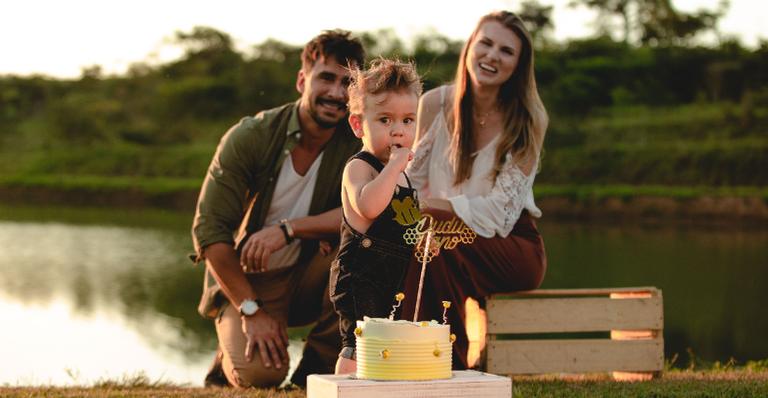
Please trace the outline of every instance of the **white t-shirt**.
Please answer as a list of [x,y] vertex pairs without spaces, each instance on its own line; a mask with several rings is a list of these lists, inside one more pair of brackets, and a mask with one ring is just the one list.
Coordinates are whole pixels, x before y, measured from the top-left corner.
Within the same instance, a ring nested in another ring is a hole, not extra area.
[[[476,152],[470,178],[458,185],[454,185],[455,173],[450,157],[450,148],[451,134],[448,129],[445,115],[442,106],[429,128],[416,144],[414,150],[414,158],[406,171],[419,195],[424,198],[440,198],[449,200],[455,213],[480,236],[489,238],[495,235],[506,237],[511,231],[524,208],[534,217],[541,217],[541,210],[535,205],[532,188],[535,176],[535,171],[526,176],[519,167],[509,154],[495,183],[490,175],[495,161],[494,157],[500,133],[483,148]],[[444,100],[445,85],[440,89],[442,105]]]
[[[280,171],[272,199],[265,221],[264,226],[276,225],[283,219],[292,219],[308,216],[312,197],[323,153],[321,153],[314,161],[305,175],[301,176],[295,171],[291,155],[286,156]],[[292,243],[271,254],[267,266],[269,270],[291,266],[297,262],[300,252],[300,239],[294,239]]]

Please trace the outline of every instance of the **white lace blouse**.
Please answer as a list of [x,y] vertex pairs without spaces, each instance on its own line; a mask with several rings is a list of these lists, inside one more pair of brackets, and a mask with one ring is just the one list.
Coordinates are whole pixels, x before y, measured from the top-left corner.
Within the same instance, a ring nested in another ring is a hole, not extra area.
[[[476,153],[470,178],[457,186],[453,184],[455,174],[450,159],[450,135],[442,106],[431,125],[415,145],[413,161],[408,166],[407,173],[421,198],[440,198],[449,200],[455,213],[479,235],[488,238],[498,235],[502,237],[508,236],[524,209],[535,217],[541,217],[541,210],[535,205],[532,188],[535,176],[536,164],[530,175],[526,175],[508,154],[501,171],[494,184],[492,177],[495,151],[500,134]],[[444,100],[444,86],[440,90],[442,105]]]

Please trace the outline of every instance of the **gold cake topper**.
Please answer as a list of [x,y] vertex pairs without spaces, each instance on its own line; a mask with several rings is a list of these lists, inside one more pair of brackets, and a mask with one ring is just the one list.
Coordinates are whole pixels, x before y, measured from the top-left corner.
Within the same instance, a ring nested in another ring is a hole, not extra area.
[[390,320],[394,320],[394,316],[397,308],[400,307],[402,301],[403,301],[405,297],[404,293],[400,292],[395,295],[395,299],[397,302],[397,304],[393,305],[393,307],[389,317]]
[[443,309],[444,307],[443,314],[443,324],[447,324],[447,311],[451,306],[451,302],[449,301],[442,301]]
[[[455,248],[459,244],[472,244],[477,235],[473,229],[465,224],[460,218],[454,217],[449,220],[439,221],[429,214],[424,214],[413,227],[407,229],[403,236],[404,240],[407,244],[416,246],[415,254],[419,262],[424,261],[425,256],[428,263],[432,258],[439,254],[440,248],[448,250]],[[429,230],[432,232],[428,252],[425,248],[427,244],[426,236]]]

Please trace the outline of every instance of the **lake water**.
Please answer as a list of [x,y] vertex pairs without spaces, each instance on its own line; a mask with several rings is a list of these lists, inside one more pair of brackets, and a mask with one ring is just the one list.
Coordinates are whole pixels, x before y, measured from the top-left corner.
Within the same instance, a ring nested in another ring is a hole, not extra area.
[[[201,289],[201,269],[193,267],[185,255],[190,252],[189,225],[191,215],[155,210],[82,209],[0,207],[0,316],[2,320],[0,352],[0,385],[52,384],[56,385],[87,384],[100,380],[145,375],[150,379],[199,385],[215,351],[216,339],[212,324],[196,315],[196,307]],[[544,288],[565,288],[655,286],[663,290],[665,309],[665,349],[668,360],[679,353],[675,366],[688,366],[690,350],[698,361],[768,359],[768,312],[763,308],[768,302],[768,230],[751,228],[629,227],[543,222],[539,225],[546,242],[549,265]],[[295,359],[301,350],[300,336],[295,336],[289,349]]]

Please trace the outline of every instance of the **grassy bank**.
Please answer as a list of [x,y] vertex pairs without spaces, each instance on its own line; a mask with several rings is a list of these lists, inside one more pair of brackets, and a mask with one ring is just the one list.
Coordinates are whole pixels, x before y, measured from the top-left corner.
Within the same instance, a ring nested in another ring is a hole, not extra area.
[[[537,202],[547,215],[554,218],[616,218],[661,217],[675,219],[708,218],[725,219],[747,219],[759,222],[768,222],[768,187],[748,186],[697,186],[570,184],[537,184],[534,189]],[[194,209],[201,182],[201,178],[146,177],[75,175],[24,175],[0,177],[0,203],[8,204],[135,208],[142,207],[177,210],[189,213]]]
[[117,191],[134,191],[143,193],[147,195],[193,191],[199,190],[203,177],[196,178],[152,177],[126,176],[78,175],[45,174],[31,175],[4,176],[0,177],[0,188],[47,189],[58,191],[85,191],[95,193]]
[[[80,191],[94,193],[135,191],[147,195],[198,192],[203,178],[163,177],[114,176],[48,174],[37,175],[0,176],[0,188],[45,189],[56,191]],[[704,196],[721,197],[750,197],[768,199],[768,187],[762,186],[696,186],[601,184],[535,184],[534,191],[536,198],[564,197],[576,200],[600,200],[608,198],[618,198],[623,199],[642,196],[649,197],[660,197],[680,199],[690,199]]]
[[[672,370],[665,372],[661,378],[647,382],[630,383],[613,381],[605,375],[570,377],[513,377],[513,397],[753,397],[768,396],[768,370],[766,361],[758,361],[739,368],[724,368],[702,371],[680,370]],[[144,377],[140,376],[117,381],[102,381],[86,387],[0,387],[0,396],[7,397],[157,397],[253,397],[296,398],[305,396],[306,391],[301,389],[257,389],[243,390],[214,388],[210,389],[188,387],[159,382],[151,382]]]
[[[750,186],[759,187],[768,185],[768,141],[765,134],[768,127],[768,93],[764,101],[737,103],[725,101],[717,102],[698,102],[665,106],[619,105],[595,108],[588,112],[562,114],[553,109],[545,141],[541,169],[536,181],[545,184],[607,184],[697,186]],[[221,136],[238,119],[226,117],[206,122],[196,121],[188,139],[151,141],[142,143],[118,138],[80,142],[81,135],[76,129],[64,137],[50,135],[58,126],[52,121],[31,116],[14,128],[0,124],[0,176],[35,176],[61,174],[84,176],[103,176],[202,179]]]
[[553,197],[563,197],[578,201],[599,201],[610,198],[625,199],[640,197],[658,197],[684,200],[705,197],[761,198],[768,201],[768,187],[742,186],[722,186],[718,187],[702,186],[627,185],[622,184],[608,185],[597,185],[593,184],[581,185],[565,185],[539,184],[534,186],[534,194],[537,199],[541,199]]
[[132,208],[142,207],[178,210],[188,212],[194,209],[202,179],[182,178],[111,176],[69,175],[25,175],[23,176],[0,177],[0,203],[7,204],[103,207]]

